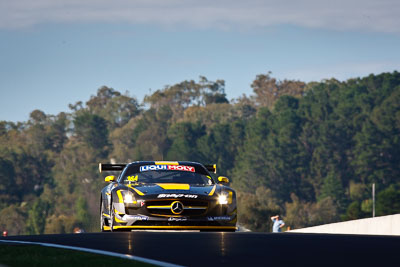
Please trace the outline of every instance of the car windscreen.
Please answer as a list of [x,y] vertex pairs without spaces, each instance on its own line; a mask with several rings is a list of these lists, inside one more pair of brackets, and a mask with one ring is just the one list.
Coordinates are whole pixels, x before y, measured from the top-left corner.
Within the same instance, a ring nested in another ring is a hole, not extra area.
[[125,184],[130,184],[134,183],[141,184],[168,183],[190,184],[193,185],[210,185],[214,184],[213,179],[209,175],[202,173],[196,172],[194,167],[190,166],[182,166],[182,165],[170,167],[169,165],[147,165],[143,166],[140,166],[140,168],[131,168],[124,172],[123,176],[121,181]]

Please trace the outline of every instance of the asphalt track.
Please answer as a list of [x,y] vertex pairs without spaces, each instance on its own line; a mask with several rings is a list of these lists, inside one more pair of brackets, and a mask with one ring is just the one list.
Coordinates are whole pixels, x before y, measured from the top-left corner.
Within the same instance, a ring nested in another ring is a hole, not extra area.
[[276,234],[266,233],[244,233],[240,232],[232,233],[210,232],[116,232],[112,233],[94,233],[1,237],[2,240],[14,240],[49,243],[103,250],[142,257],[185,266],[335,266],[400,266],[400,237],[390,236],[375,236],[351,235],[283,233]]

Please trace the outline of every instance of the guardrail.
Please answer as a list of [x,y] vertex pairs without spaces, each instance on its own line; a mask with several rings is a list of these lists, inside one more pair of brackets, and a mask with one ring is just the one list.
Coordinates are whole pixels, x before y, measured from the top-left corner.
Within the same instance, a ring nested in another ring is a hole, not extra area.
[[288,231],[288,232],[311,233],[321,233],[344,234],[353,234],[376,235],[400,235],[400,214],[395,214],[397,215],[392,215],[370,218],[349,221],[329,224],[317,226],[298,229]]

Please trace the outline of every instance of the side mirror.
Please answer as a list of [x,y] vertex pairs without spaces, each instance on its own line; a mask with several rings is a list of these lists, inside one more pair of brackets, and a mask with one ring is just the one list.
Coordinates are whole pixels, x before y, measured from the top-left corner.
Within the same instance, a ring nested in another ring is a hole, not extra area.
[[107,182],[111,182],[115,181],[115,176],[111,175],[106,177],[105,178],[106,183]]
[[219,176],[218,179],[219,182],[222,183],[228,184],[229,183],[229,179],[228,178],[223,176]]

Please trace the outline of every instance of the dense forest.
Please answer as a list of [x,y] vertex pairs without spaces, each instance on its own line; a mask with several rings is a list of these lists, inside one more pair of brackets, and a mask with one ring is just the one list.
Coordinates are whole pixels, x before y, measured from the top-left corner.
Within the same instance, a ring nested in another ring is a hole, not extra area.
[[270,216],[280,213],[290,228],[296,228],[372,216],[371,184],[376,183],[376,216],[400,213],[400,73],[394,72],[340,81],[333,79],[307,83],[289,80],[277,81],[270,73],[257,75],[251,85],[252,92],[237,99],[227,100],[224,80],[210,81],[203,77],[196,81],[186,81],[157,90],[140,102],[128,93],[122,93],[106,86],[102,87],[88,101],[71,104],[70,111],[51,116],[37,109],[31,112],[29,120],[25,122],[0,121],[0,230],[7,230],[11,234],[69,233],[75,227],[82,227],[87,231],[99,231],[99,191],[106,185],[103,175],[98,173],[98,162],[127,162],[137,160],[186,160],[217,164],[217,175],[227,175],[238,194],[239,224],[255,231],[271,231]]

